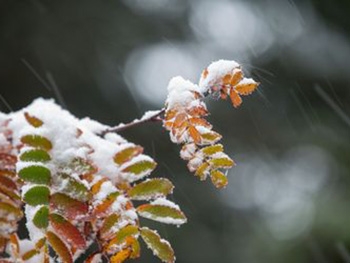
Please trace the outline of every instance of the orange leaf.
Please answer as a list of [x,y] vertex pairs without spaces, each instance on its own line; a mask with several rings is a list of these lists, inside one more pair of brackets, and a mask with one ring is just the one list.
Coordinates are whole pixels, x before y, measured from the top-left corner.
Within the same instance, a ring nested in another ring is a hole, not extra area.
[[86,248],[86,242],[85,240],[78,229],[68,221],[61,216],[57,214],[51,214],[49,217],[51,225],[55,231],[69,243],[70,243],[72,247],[75,247],[79,249],[83,249]]
[[187,119],[187,114],[185,113],[182,113],[178,114],[175,118],[174,122],[173,127],[177,128],[181,126]]
[[212,125],[204,119],[196,117],[193,117],[189,119],[189,122],[193,125],[197,126],[201,126],[206,127],[210,129],[212,128]]
[[198,131],[194,126],[190,126],[188,130],[189,133],[195,143],[198,144],[201,142],[201,135]]
[[68,249],[66,245],[64,243],[57,235],[50,231],[46,232],[47,238],[50,244],[54,250],[59,256],[62,259],[63,263],[73,263],[73,261],[71,253]]
[[236,92],[239,94],[244,95],[248,95],[250,94],[257,88],[258,84],[259,83],[254,82],[250,82],[248,83],[238,84],[235,88]]
[[106,199],[103,200],[103,202],[96,206],[95,210],[94,208],[94,213],[96,216],[100,216],[106,213],[111,206],[114,202],[119,194],[118,192],[110,194],[109,194]]
[[242,100],[238,93],[233,89],[231,89],[230,94],[230,98],[232,103],[235,108],[239,107],[241,105],[242,101]]
[[110,262],[113,263],[121,263],[123,262],[130,257],[131,253],[131,250],[129,249],[124,249],[120,251],[113,256],[111,257]]

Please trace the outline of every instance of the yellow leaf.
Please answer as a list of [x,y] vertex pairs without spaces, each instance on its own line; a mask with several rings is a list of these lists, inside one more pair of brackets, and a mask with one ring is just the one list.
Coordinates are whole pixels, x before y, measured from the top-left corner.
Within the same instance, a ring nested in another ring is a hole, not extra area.
[[217,188],[221,188],[225,187],[228,183],[227,177],[221,172],[217,170],[212,170],[210,176],[213,183]]
[[213,145],[202,148],[201,150],[204,154],[208,156],[208,155],[212,155],[219,152],[223,152],[223,145],[219,144],[215,144],[217,145]]
[[199,177],[202,181],[206,179],[209,166],[210,165],[206,162],[205,162],[201,164],[197,169],[195,173],[195,175]]
[[209,160],[210,163],[213,167],[218,168],[231,168],[234,164],[233,160],[227,157],[225,159],[225,157],[223,158],[218,158]]
[[32,126],[36,128],[42,126],[43,124],[43,122],[39,119],[33,116],[29,115],[29,113],[25,112],[24,115],[28,123],[32,125]]

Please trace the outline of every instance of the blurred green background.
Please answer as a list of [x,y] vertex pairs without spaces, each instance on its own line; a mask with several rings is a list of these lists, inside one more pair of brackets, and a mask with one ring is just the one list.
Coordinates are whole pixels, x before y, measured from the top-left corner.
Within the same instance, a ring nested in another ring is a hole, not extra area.
[[[7,112],[22,108],[38,97],[52,97],[78,117],[89,116],[103,123],[113,125],[140,117],[144,111],[161,108],[166,98],[166,86],[171,77],[180,75],[197,83],[201,72],[210,62],[220,59],[233,59],[242,64],[247,74],[261,83],[258,92],[245,98],[243,105],[236,111],[228,102],[209,100],[210,121],[223,136],[222,143],[238,165],[229,172],[229,186],[221,191],[214,189],[210,182],[200,182],[187,171],[185,162],[179,159],[179,147],[171,143],[166,132],[157,124],[149,124],[126,131],[121,134],[129,140],[144,146],[147,152],[160,163],[154,175],[169,177],[177,187],[172,199],[181,205],[190,222],[180,228],[156,224],[146,220],[142,223],[156,228],[172,243],[179,263],[215,262],[226,263],[325,263],[350,262],[350,4],[349,0],[311,0],[307,1],[267,0],[178,0],[86,0],[82,1],[62,0],[0,0],[0,111]],[[134,262],[159,262],[144,248],[141,259]]]

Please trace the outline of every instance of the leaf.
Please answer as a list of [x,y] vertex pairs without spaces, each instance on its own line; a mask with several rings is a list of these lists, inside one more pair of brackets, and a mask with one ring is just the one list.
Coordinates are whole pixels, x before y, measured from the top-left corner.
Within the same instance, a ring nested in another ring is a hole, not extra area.
[[51,173],[49,169],[45,167],[37,165],[31,165],[33,166],[29,166],[22,169],[18,172],[20,178],[26,181],[37,184],[44,184],[48,185],[50,183],[51,177]]
[[86,242],[85,240],[78,229],[63,217],[57,214],[50,214],[49,218],[51,225],[57,234],[58,234],[62,237],[75,248],[80,249],[85,249],[86,247]]
[[173,207],[166,206],[162,205],[145,204],[138,207],[137,211],[139,215],[145,218],[154,220],[160,222],[171,224],[179,225],[184,223],[188,220],[187,219],[183,213],[183,212]]
[[95,207],[94,211],[94,215],[96,216],[100,216],[107,212],[112,205],[115,201],[116,199],[120,194],[119,192],[116,192],[109,194],[102,202]]
[[53,210],[65,215],[68,219],[73,220],[77,218],[78,217],[85,216],[88,212],[88,205],[85,203],[72,198],[62,193],[56,193],[51,196],[50,201],[50,208]]
[[59,173],[61,174],[57,174],[58,179],[65,182],[61,186],[61,191],[64,193],[68,194],[73,197],[79,200],[80,201],[85,202],[91,199],[92,196],[90,192],[83,183],[79,182],[78,181],[67,174],[63,173]]
[[30,250],[23,254],[22,259],[26,261],[33,257],[34,256],[40,252],[35,249],[31,249],[33,250]]
[[113,226],[117,223],[120,218],[120,215],[116,214],[111,214],[105,219],[100,230],[100,234],[103,239],[107,239],[110,235],[112,233],[110,233]]
[[128,173],[132,173],[136,175],[146,174],[154,170],[156,166],[156,164],[154,161],[144,160],[143,160],[130,165],[122,170],[124,172]]
[[223,137],[220,134],[213,131],[212,131],[210,132],[209,132],[201,134],[202,139],[206,142],[211,143],[209,144],[214,143],[220,140]]
[[167,263],[171,263],[175,262],[175,258],[173,249],[167,241],[161,238],[157,232],[148,228],[142,226],[141,231],[141,236],[142,238],[145,242],[149,249],[151,249],[155,255],[159,257],[162,261]]
[[21,210],[18,208],[8,203],[4,202],[0,202],[0,218],[3,218],[7,220],[13,220],[17,221],[22,218],[23,214]]
[[242,102],[242,99],[237,92],[233,89],[231,89],[230,94],[230,98],[233,106],[236,108],[240,106]]
[[22,137],[21,138],[21,142],[30,146],[40,148],[48,151],[52,149],[52,145],[51,141],[44,137],[39,135],[26,135]]
[[25,112],[24,115],[28,123],[32,125],[33,127],[37,128],[43,125],[43,122],[39,119],[33,116],[29,115],[29,113],[27,112]]
[[128,225],[118,230],[120,231],[116,232],[112,240],[108,243],[107,248],[108,249],[110,249],[116,246],[120,245],[124,243],[128,237],[137,235],[139,232],[138,226],[134,225]]
[[50,156],[45,150],[37,149],[33,149],[35,150],[30,150],[25,152],[21,154],[20,159],[21,161],[34,162],[47,162],[51,160]]
[[110,260],[111,263],[121,263],[123,262],[130,257],[131,251],[130,249],[124,249],[120,251],[111,257]]
[[57,235],[50,231],[48,231],[47,234],[47,238],[50,244],[54,250],[59,256],[62,259],[63,263],[73,263],[72,255],[71,254],[67,247],[64,243]]
[[9,178],[6,176],[4,176],[0,174],[0,188],[1,186],[3,187],[7,187],[5,188],[9,189],[13,191],[16,191],[17,187],[17,186],[14,181]]
[[45,186],[34,186],[24,194],[24,201],[28,204],[32,206],[47,204],[49,204],[49,200],[50,192],[49,188]]
[[213,183],[217,188],[223,188],[227,186],[228,182],[227,177],[221,172],[217,170],[212,170],[210,176]]
[[190,126],[188,130],[189,134],[192,138],[194,142],[194,143],[199,144],[200,144],[201,140],[201,135],[198,131],[194,126]]
[[208,155],[212,155],[219,152],[223,152],[223,145],[219,144],[215,144],[217,145],[213,145],[202,148],[201,150],[204,154],[208,156]]
[[117,153],[114,157],[115,164],[116,163],[120,165],[130,160],[134,157],[142,153],[143,152],[143,148],[140,146],[133,146],[135,147],[130,147],[123,150]]
[[85,263],[92,263],[103,262],[102,259],[102,254],[98,252],[96,252],[92,254],[85,260]]
[[152,179],[145,181],[142,182],[132,187],[128,192],[129,197],[134,200],[149,200],[149,199],[161,196],[165,196],[172,193],[174,187],[172,183],[167,179],[163,178],[155,178],[157,179]]
[[206,162],[205,162],[201,164],[197,169],[195,173],[195,175],[199,177],[201,181],[205,180],[206,179],[209,166],[210,165]]
[[201,126],[211,129],[212,127],[212,126],[209,122],[202,118],[194,117],[193,117],[189,119],[189,121],[192,125],[197,126]]
[[231,168],[234,164],[233,160],[227,157],[225,158],[218,158],[209,160],[210,164],[216,168]]
[[251,79],[245,79],[235,87],[236,92],[239,94],[244,95],[248,95],[252,93],[258,86],[258,83],[254,81]]
[[33,222],[36,227],[41,228],[45,228],[45,230],[48,226],[48,222],[49,210],[47,206],[43,206],[37,211],[33,219]]

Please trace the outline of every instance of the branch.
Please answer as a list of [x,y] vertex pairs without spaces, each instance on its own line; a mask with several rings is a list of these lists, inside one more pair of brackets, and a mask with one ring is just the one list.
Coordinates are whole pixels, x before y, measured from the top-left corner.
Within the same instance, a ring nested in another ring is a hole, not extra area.
[[146,112],[140,119],[136,119],[133,121],[126,124],[122,123],[114,127],[109,128],[99,133],[98,135],[103,136],[108,133],[113,133],[113,132],[117,133],[124,130],[140,125],[144,123],[151,122],[157,122],[162,120],[163,119],[159,116],[161,115],[165,112],[165,108],[160,109],[162,110],[152,111]]

